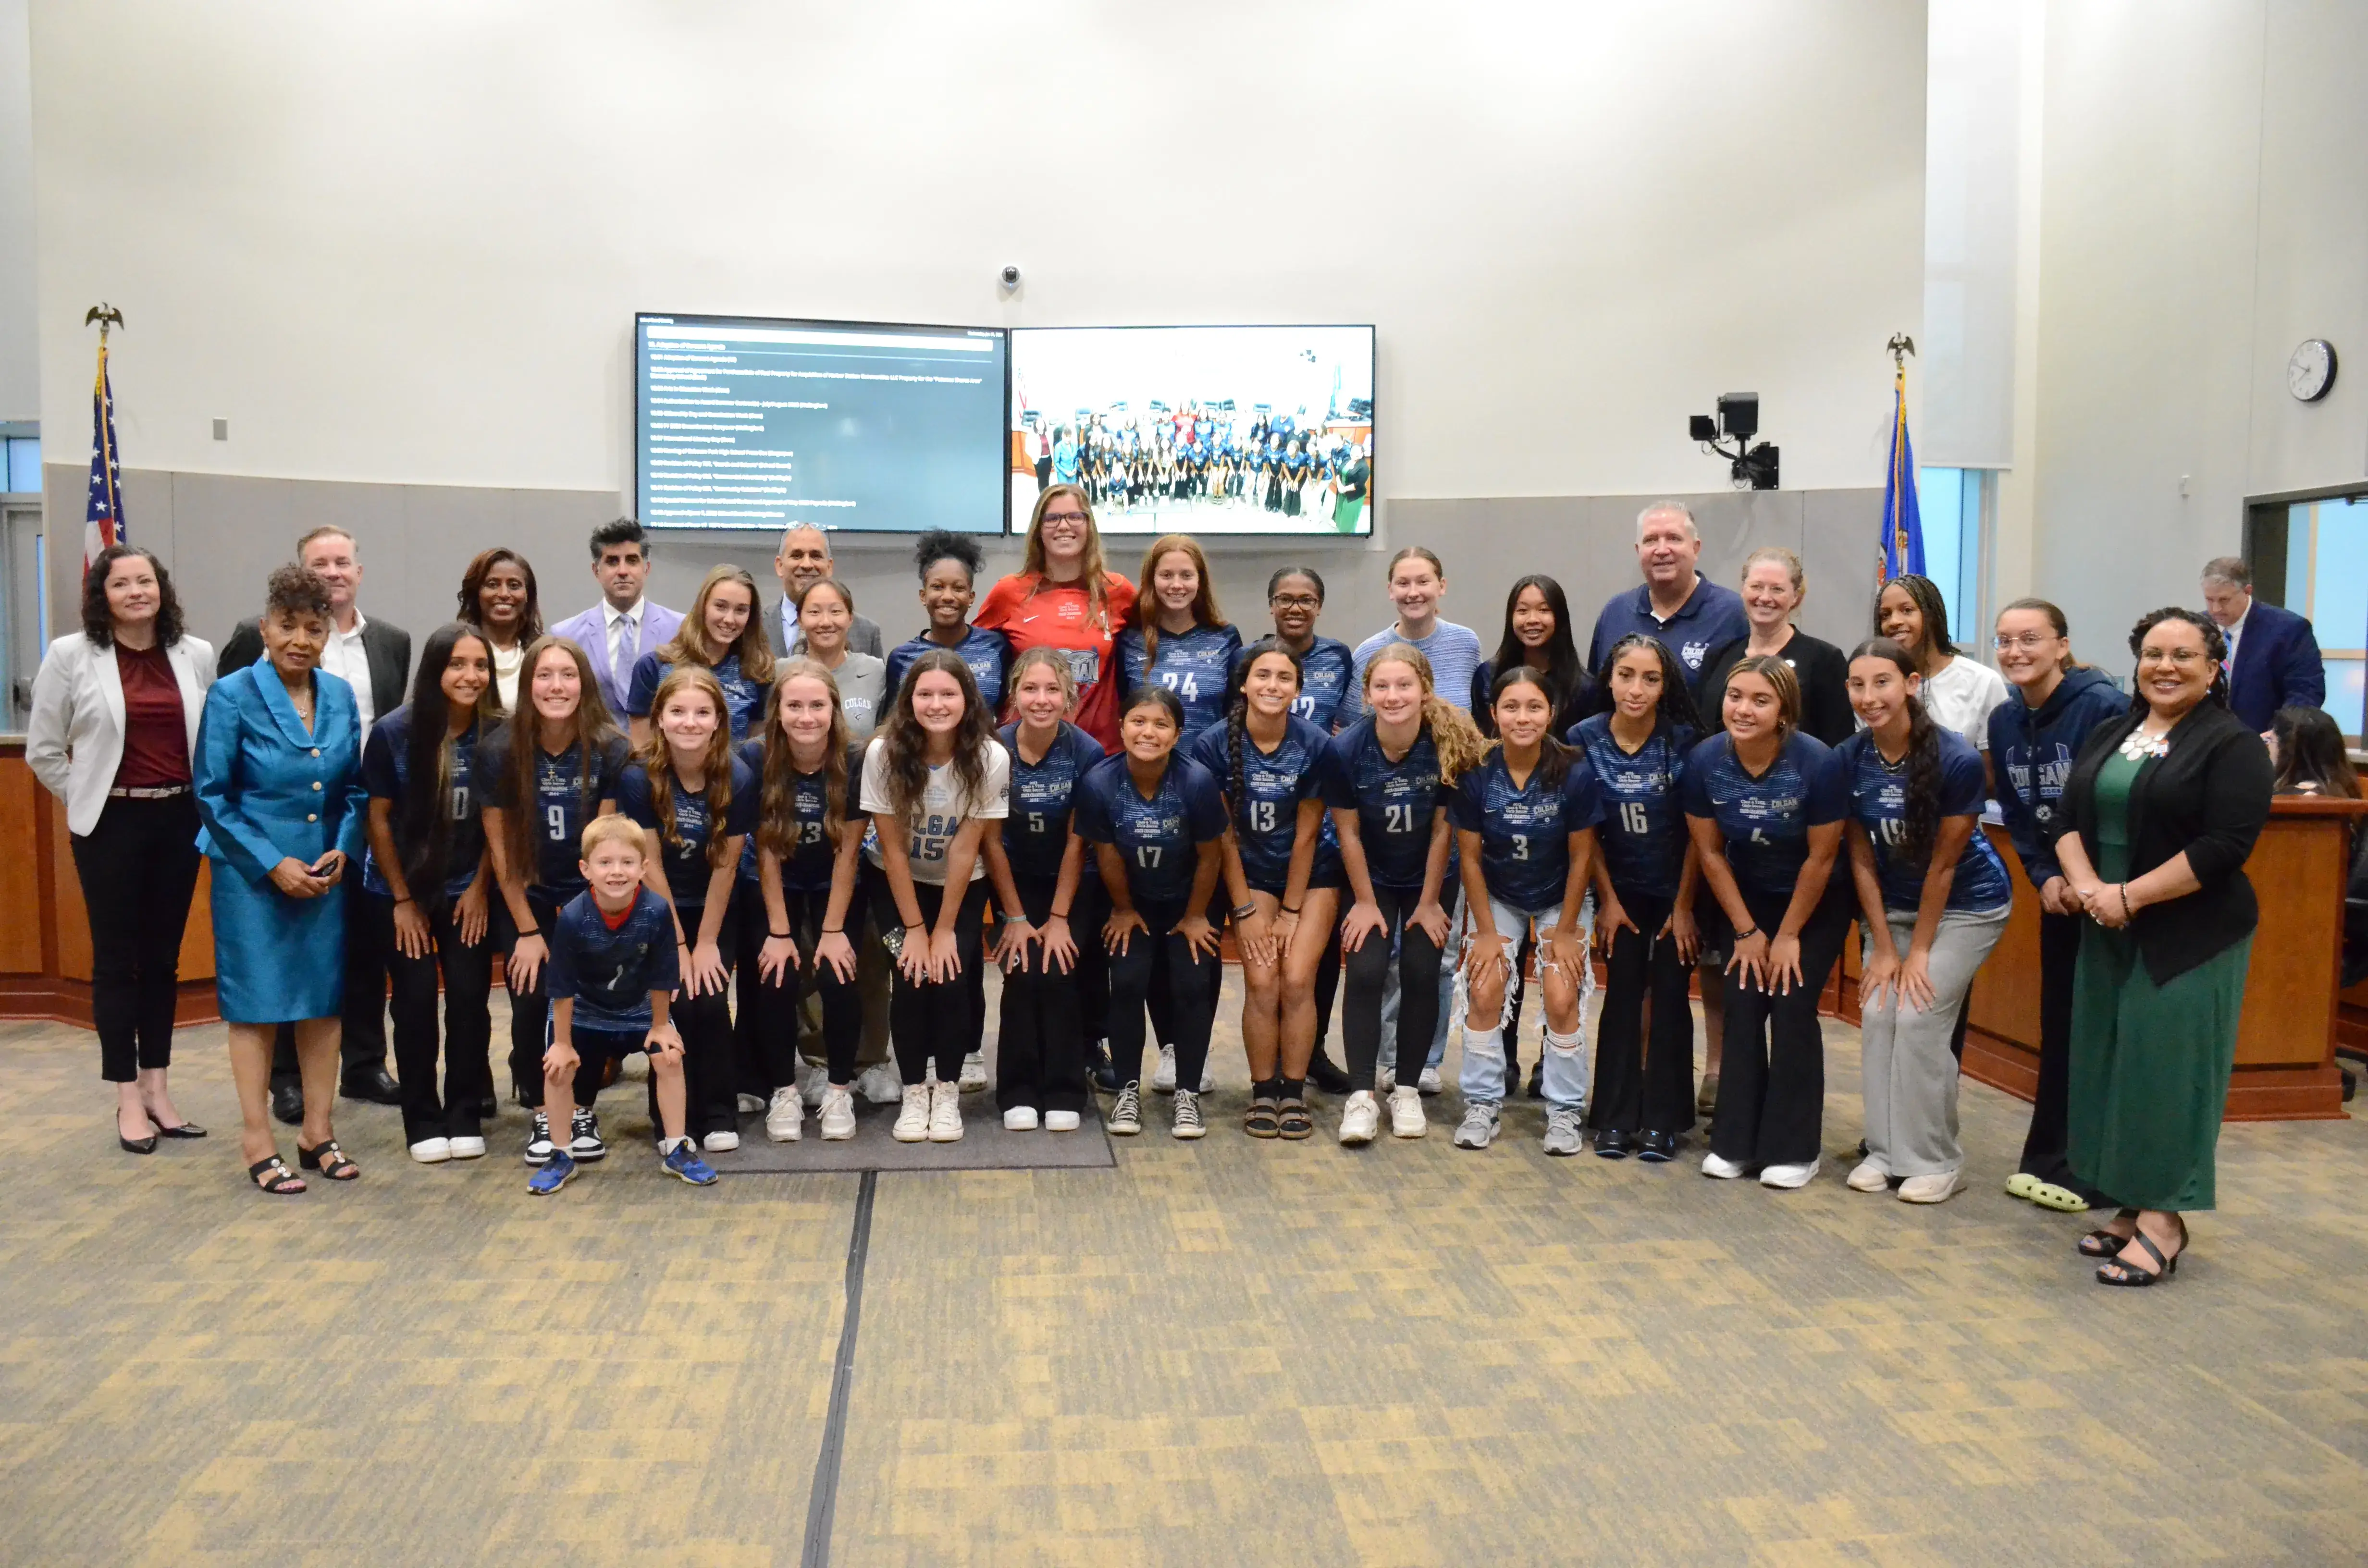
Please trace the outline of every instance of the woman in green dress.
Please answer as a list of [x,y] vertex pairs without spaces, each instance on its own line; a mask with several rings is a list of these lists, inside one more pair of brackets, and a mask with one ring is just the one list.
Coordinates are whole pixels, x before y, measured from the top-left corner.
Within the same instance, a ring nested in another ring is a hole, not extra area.
[[2081,1240],[2082,1255],[2105,1259],[2096,1273],[2103,1285],[2148,1286],[2168,1276],[2189,1244],[2183,1211],[2214,1206],[2214,1152],[2231,1072],[2258,902],[2242,869],[2269,815],[2273,772],[2265,746],[2225,705],[2225,638],[2207,614],[2173,608],[2149,613],[2132,631],[2137,696],[2128,715],[2092,733],[2065,792],[2072,825],[2056,846],[2072,900],[2089,916],[2076,971],[2070,1062],[2069,1157],[2078,1176],[2124,1205],[2111,1223]]

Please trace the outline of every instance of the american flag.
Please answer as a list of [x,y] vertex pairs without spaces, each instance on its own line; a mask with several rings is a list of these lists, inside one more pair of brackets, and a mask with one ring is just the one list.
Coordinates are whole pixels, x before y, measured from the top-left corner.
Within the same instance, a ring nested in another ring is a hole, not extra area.
[[125,540],[125,524],[121,506],[120,457],[115,436],[111,391],[108,379],[105,334],[102,330],[94,394],[94,444],[91,455],[84,557],[85,570],[106,549]]

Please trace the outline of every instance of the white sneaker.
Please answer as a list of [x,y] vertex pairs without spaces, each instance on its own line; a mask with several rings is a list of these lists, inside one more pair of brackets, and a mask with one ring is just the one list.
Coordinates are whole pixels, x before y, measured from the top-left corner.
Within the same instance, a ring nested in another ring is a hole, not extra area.
[[801,1090],[793,1085],[785,1085],[774,1091],[765,1119],[766,1133],[769,1141],[776,1142],[799,1142],[802,1138],[805,1106]]
[[946,1143],[960,1141],[963,1135],[963,1125],[960,1108],[961,1089],[958,1084],[935,1084],[930,1089],[928,1137],[931,1142]]
[[1846,1178],[1846,1185],[1852,1190],[1863,1193],[1879,1193],[1886,1190],[1889,1179],[1887,1170],[1874,1158],[1869,1156],[1853,1168]]
[[481,1136],[468,1137],[453,1137],[449,1140],[450,1157],[456,1160],[479,1158],[486,1154],[486,1141]]
[[820,1111],[820,1137],[825,1141],[844,1141],[852,1139],[856,1131],[856,1119],[852,1097],[848,1089],[835,1087],[826,1090]]
[[1110,1116],[1106,1123],[1107,1130],[1111,1135],[1129,1136],[1139,1134],[1141,1128],[1140,1092],[1138,1084],[1131,1082],[1124,1085],[1116,1097]]
[[763,1112],[768,1108],[765,1101],[754,1094],[741,1092],[736,1095],[736,1108],[739,1114],[746,1115]]
[[897,1142],[915,1142],[925,1141],[928,1134],[930,1116],[930,1094],[928,1085],[913,1085],[902,1088],[900,1110],[892,1130],[892,1137]]
[[1379,1107],[1372,1091],[1360,1089],[1351,1093],[1343,1106],[1338,1140],[1343,1145],[1362,1145],[1372,1142],[1378,1130]]
[[1948,1172],[1908,1178],[1902,1183],[1898,1194],[1900,1200],[1912,1203],[1935,1204],[1947,1200],[1959,1188],[1961,1178],[1959,1172]]
[[1386,1096],[1395,1090],[1396,1080],[1394,1067],[1382,1067],[1377,1070],[1374,1087],[1377,1095]]
[[1038,1130],[1040,1123],[1039,1114],[1033,1107],[1019,1106],[1006,1110],[1003,1114],[1003,1125],[1007,1131],[1022,1131]]
[[1212,1069],[1204,1063],[1199,1092],[1203,1095],[1213,1092],[1216,1086]]
[[[861,1070],[853,1083],[852,1091],[869,1105],[901,1105],[905,1088],[894,1068],[890,1063],[881,1062]],[[827,1073],[823,1076],[826,1085]]]
[[1557,1156],[1575,1156],[1585,1147],[1584,1112],[1577,1108],[1554,1107],[1550,1109],[1542,1145],[1545,1153]]
[[702,1146],[705,1153],[734,1152],[740,1147],[740,1138],[737,1131],[726,1130],[717,1130],[703,1136]]
[[1151,1086],[1156,1092],[1173,1093],[1177,1085],[1176,1051],[1172,1045],[1161,1047]]
[[1422,1138],[1427,1133],[1427,1119],[1422,1107],[1419,1090],[1412,1088],[1394,1088],[1389,1097],[1389,1107],[1392,1135],[1404,1139]]
[[797,1074],[797,1087],[803,1104],[809,1108],[818,1107],[829,1086],[828,1072],[825,1066],[801,1062]]
[[960,1072],[959,1089],[965,1093],[982,1091],[987,1087],[988,1080],[983,1052],[972,1051],[964,1057]]
[[1702,1163],[1701,1170],[1705,1176],[1724,1180],[1736,1179],[1747,1175],[1749,1168],[1747,1165],[1726,1159],[1713,1153],[1706,1153]]
[[1763,1169],[1759,1179],[1764,1187],[1785,1190],[1797,1189],[1807,1186],[1817,1174],[1821,1161],[1813,1160],[1805,1164],[1770,1165]]
[[1417,1081],[1419,1093],[1426,1096],[1436,1096],[1442,1092],[1442,1082],[1438,1069],[1427,1066],[1421,1073]]
[[1500,1115],[1498,1105],[1486,1102],[1470,1103],[1452,1138],[1453,1147],[1478,1150],[1488,1148],[1498,1130]]
[[424,1139],[409,1145],[409,1154],[416,1163],[427,1164],[445,1163],[452,1157],[451,1140],[439,1136]]
[[1081,1125],[1081,1114],[1073,1110],[1051,1110],[1044,1113],[1042,1119],[1042,1128],[1048,1131],[1076,1131]]
[[1206,1129],[1199,1106],[1199,1093],[1188,1090],[1178,1090],[1172,1108],[1172,1137],[1180,1140],[1196,1140],[1205,1136]]

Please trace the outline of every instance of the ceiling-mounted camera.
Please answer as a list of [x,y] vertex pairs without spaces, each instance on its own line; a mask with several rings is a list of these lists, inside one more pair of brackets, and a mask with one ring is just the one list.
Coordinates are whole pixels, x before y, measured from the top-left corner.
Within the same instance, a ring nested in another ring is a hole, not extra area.
[[[1731,482],[1736,489],[1772,490],[1779,487],[1779,449],[1771,444],[1748,445],[1759,427],[1759,394],[1751,392],[1721,394],[1716,403],[1716,415],[1690,415],[1690,437],[1701,444],[1706,452],[1729,459]],[[1722,439],[1733,442],[1732,449],[1721,444]]]

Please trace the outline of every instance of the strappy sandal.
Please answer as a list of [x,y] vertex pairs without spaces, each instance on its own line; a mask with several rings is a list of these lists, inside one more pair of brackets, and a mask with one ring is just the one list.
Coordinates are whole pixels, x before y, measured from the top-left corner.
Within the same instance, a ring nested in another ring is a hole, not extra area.
[[1314,1130],[1313,1119],[1303,1098],[1287,1097],[1280,1101],[1277,1108],[1278,1134],[1283,1140],[1296,1141],[1310,1138]]
[[333,1139],[310,1150],[299,1144],[300,1165],[306,1171],[317,1171],[333,1181],[348,1181],[357,1179],[361,1173],[356,1164],[344,1155],[336,1141]]
[[287,1167],[283,1160],[276,1153],[248,1166],[247,1174],[260,1191],[273,1195],[296,1195],[307,1190],[304,1181]]
[[1260,1096],[1253,1099],[1246,1113],[1244,1130],[1249,1137],[1271,1140],[1279,1135],[1278,1102],[1271,1096]]
[[2095,1273],[2099,1283],[2112,1287],[2133,1288],[2152,1287],[2173,1274],[2188,1248],[2188,1234],[2182,1217],[2180,1221],[2180,1250],[2167,1257],[2156,1243],[2141,1230],[2135,1232],[2133,1239],[2156,1262],[2157,1267],[2153,1272],[2117,1257],[2100,1266]]
[[[2088,1232],[2076,1244],[2076,1249],[2082,1256],[2098,1259],[2114,1258],[2129,1243],[2130,1236],[2117,1233],[2107,1227]],[[2132,1221],[2134,1228],[2138,1210],[2124,1208],[2117,1211],[2114,1219]]]

